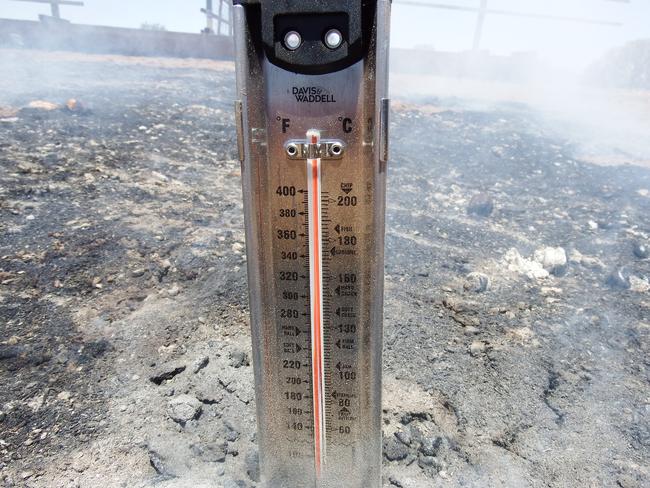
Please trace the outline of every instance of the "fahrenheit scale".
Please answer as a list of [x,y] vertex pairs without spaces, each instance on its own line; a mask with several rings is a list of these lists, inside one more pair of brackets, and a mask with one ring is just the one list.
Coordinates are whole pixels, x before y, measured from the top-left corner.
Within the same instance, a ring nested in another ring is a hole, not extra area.
[[387,61],[390,0],[323,0],[243,1],[235,1],[234,15],[238,94],[236,116],[243,185],[251,317],[262,485],[271,488],[373,488],[381,486],[381,367],[385,188],[388,141]]

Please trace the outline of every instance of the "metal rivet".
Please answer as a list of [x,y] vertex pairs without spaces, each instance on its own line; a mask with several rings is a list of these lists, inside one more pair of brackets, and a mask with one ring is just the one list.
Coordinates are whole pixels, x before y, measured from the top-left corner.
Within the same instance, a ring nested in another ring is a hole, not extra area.
[[297,147],[295,144],[291,143],[292,144],[288,144],[286,148],[287,154],[292,157],[293,155],[294,157],[297,153]]
[[299,48],[302,43],[302,39],[299,33],[295,31],[290,31],[285,34],[284,40],[284,44],[286,48],[293,51]]
[[342,43],[343,39],[342,35],[340,31],[336,29],[331,29],[326,33],[324,41],[326,46],[331,49],[335,49],[339,47]]

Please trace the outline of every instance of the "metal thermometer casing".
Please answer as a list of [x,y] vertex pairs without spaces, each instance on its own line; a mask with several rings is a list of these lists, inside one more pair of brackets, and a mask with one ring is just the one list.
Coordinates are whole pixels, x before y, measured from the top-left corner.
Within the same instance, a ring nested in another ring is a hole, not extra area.
[[[234,13],[237,83],[236,119],[242,172],[250,306],[262,486],[288,488],[319,487],[372,488],[381,486],[381,370],[385,191],[388,150],[388,117],[387,82],[389,1],[353,2],[323,1],[235,2]],[[324,40],[339,41],[341,45],[333,49]]]

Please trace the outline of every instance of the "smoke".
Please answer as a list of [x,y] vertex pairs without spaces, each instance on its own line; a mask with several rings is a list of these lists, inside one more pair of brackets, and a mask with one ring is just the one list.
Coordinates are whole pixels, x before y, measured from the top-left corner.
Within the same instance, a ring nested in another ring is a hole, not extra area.
[[[599,164],[619,164],[623,163],[650,164],[650,83],[645,90],[625,80],[621,80],[621,86],[610,86],[614,61],[603,54],[597,69],[576,70],[554,65],[552,61],[537,57],[534,53],[496,56],[488,52],[472,53],[445,53],[427,52],[417,53],[418,57],[427,59],[428,63],[406,64],[399,60],[406,57],[406,51],[398,51],[392,54],[396,58],[391,75],[391,96],[397,100],[422,104],[435,104],[449,107],[487,110],[515,104],[531,108],[546,121],[549,132],[571,139],[579,148],[579,155]],[[646,59],[641,52],[631,56],[630,63],[643,64]]]

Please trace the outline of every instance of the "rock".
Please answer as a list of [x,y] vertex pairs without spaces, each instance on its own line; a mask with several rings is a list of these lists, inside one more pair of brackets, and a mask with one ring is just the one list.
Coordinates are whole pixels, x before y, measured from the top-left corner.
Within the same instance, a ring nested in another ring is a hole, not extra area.
[[181,425],[184,426],[188,421],[196,419],[199,417],[202,411],[202,404],[198,399],[190,395],[185,394],[174,398],[169,402],[167,411],[170,418]]
[[534,260],[530,260],[523,257],[516,248],[512,248],[507,251],[504,257],[505,262],[509,271],[516,272],[525,276],[530,279],[541,280],[549,277],[549,272],[544,268],[540,262]]
[[562,274],[566,271],[567,261],[567,256],[565,250],[561,247],[546,247],[535,251],[534,256],[534,260],[542,265],[543,268],[550,273],[558,276]]
[[434,438],[428,438],[422,439],[421,446],[420,444],[419,451],[425,456],[436,456],[442,444],[443,439],[440,437],[436,437]]
[[472,197],[468,205],[467,210],[468,214],[480,216],[487,217],[491,215],[494,209],[494,203],[492,198],[488,194],[484,193],[481,193]]
[[6,346],[4,345],[0,345],[0,361],[4,360],[11,359],[18,357],[24,351],[24,347],[12,345]]
[[617,478],[617,485],[621,488],[638,488],[641,486],[633,476],[625,474],[622,475]]
[[463,331],[465,335],[475,335],[480,333],[480,329],[478,327],[472,326],[466,326]]
[[439,460],[435,457],[431,456],[421,456],[418,460],[418,465],[430,475],[435,475],[444,468],[444,464]]
[[247,353],[242,351],[234,351],[230,353],[230,365],[235,368],[238,368],[244,366],[248,366],[250,365]]
[[412,440],[411,436],[410,431],[407,427],[406,429],[398,431],[395,433],[395,437],[406,446],[410,446]]
[[606,284],[611,288],[616,289],[629,289],[631,286],[630,280],[630,276],[626,269],[622,267],[613,270],[609,275],[606,280]]
[[66,391],[61,391],[61,392],[57,394],[57,399],[63,401],[69,401],[71,397],[71,396],[70,392]]
[[13,107],[1,106],[0,107],[0,119],[15,118],[19,110]]
[[42,100],[36,100],[29,103],[26,108],[34,110],[49,111],[60,109],[60,105],[50,102]]
[[247,474],[251,480],[259,483],[260,479],[259,454],[257,450],[252,450],[246,455],[245,460],[246,470]]
[[153,373],[149,376],[149,380],[153,383],[157,385],[161,385],[165,381],[171,380],[173,378],[177,375],[183,372],[186,368],[185,364],[177,363],[170,363],[161,366]]
[[131,276],[134,277],[140,277],[144,275],[146,271],[146,268],[136,268],[131,271]]
[[404,459],[408,456],[409,452],[408,448],[401,442],[394,437],[384,440],[383,447],[383,451],[385,458],[389,461],[399,461]]
[[4,421],[6,418],[6,413],[2,411],[0,411],[0,423],[4,422]]
[[650,255],[650,249],[644,243],[638,242],[634,242],[633,245],[633,253],[637,258],[642,259],[647,259]]
[[149,452],[149,462],[153,469],[160,475],[164,477],[169,478],[174,477],[174,473],[170,471],[164,459],[158,452],[151,450]]
[[392,475],[389,477],[389,481],[392,487],[393,486],[394,486],[398,488],[404,488],[404,486],[403,484],[396,476]]
[[490,283],[489,277],[482,273],[476,272],[472,272],[467,275],[463,286],[464,290],[476,293],[481,293],[487,291],[489,287]]
[[234,442],[239,438],[240,434],[239,430],[229,421],[228,420],[224,420],[224,427],[225,425],[227,431],[226,432],[225,436],[227,441],[232,442]]
[[198,385],[195,392],[196,396],[202,403],[210,405],[220,403],[223,399],[224,394],[224,390],[220,386],[215,384],[211,382],[202,382],[202,384]]
[[584,267],[597,270],[601,270],[605,269],[605,265],[599,258],[590,256],[583,256],[580,263]]
[[209,362],[209,357],[207,356],[201,356],[194,361],[192,367],[192,373],[196,374],[201,370],[207,366]]
[[166,292],[167,296],[172,297],[174,297],[178,295],[180,291],[180,288],[176,283],[166,290]]
[[472,356],[479,356],[485,351],[486,345],[481,341],[473,341],[469,347],[469,351]]
[[86,106],[80,101],[76,99],[72,98],[67,100],[64,106],[64,110],[70,112],[84,114],[89,112]]
[[212,463],[222,463],[226,461],[227,443],[220,443],[212,444],[202,446],[194,444],[189,447],[195,456],[200,458],[204,461]]
[[644,293],[650,291],[650,283],[647,278],[641,278],[633,275],[629,277],[630,286],[630,290],[634,292],[640,293]]

